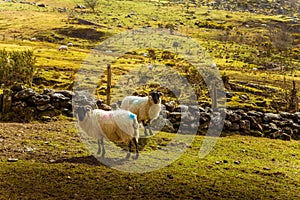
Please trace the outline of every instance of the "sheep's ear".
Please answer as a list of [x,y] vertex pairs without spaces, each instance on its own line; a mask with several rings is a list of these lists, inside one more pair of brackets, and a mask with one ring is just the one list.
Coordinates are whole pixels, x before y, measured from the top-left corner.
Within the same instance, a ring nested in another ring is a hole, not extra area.
[[86,105],[86,112],[91,112],[92,111],[92,107],[88,105],[87,107]]

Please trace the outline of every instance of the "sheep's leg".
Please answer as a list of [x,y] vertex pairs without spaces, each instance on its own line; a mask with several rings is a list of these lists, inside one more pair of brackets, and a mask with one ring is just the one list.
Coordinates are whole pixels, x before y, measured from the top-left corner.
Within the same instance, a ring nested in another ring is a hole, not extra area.
[[149,130],[148,133],[149,131],[149,135],[153,135],[152,128],[151,130],[150,122],[143,121],[142,124],[143,122],[144,130],[144,135],[147,136],[148,136],[147,129]]
[[[101,158],[102,156],[103,158],[106,152],[104,146],[103,137],[100,139],[98,139],[98,150],[97,154],[100,154],[102,152]],[[102,150],[101,148],[102,145]]]
[[132,151],[132,142],[130,139],[128,146],[128,152],[125,159],[129,159]]
[[98,149],[97,154],[100,154],[101,152],[101,139],[98,139]]
[[153,134],[150,123],[148,123],[148,126],[147,126],[149,130],[149,134],[152,135],[153,135]]
[[144,129],[144,135],[147,136],[148,136],[147,129],[148,127],[146,121],[142,121],[142,122]]
[[138,145],[136,138],[133,138],[132,140],[134,144],[136,149],[135,148],[136,154],[136,156],[134,158],[135,161],[139,156]]
[[103,159],[106,152],[104,146],[103,136],[101,139],[102,149],[102,153],[101,157],[103,157]]

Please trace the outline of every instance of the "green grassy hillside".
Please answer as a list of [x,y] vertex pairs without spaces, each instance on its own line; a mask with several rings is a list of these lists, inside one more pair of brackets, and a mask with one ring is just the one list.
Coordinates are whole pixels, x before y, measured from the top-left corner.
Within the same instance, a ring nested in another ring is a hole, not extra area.
[[[133,198],[156,199],[171,199],[175,198],[186,199],[289,199],[296,199],[300,198],[298,190],[300,185],[299,168],[300,163],[299,152],[300,145],[299,141],[286,141],[244,136],[231,136],[218,139],[218,142],[209,155],[202,159],[198,157],[199,150],[205,137],[201,136],[196,136],[192,144],[180,158],[160,170],[144,173],[129,173],[116,170],[101,164],[88,152],[78,136],[74,123],[63,121],[60,122],[25,124],[0,124],[0,137],[1,141],[0,152],[0,199],[107,199]],[[163,132],[142,142],[139,149],[143,153],[150,152],[157,148],[163,147],[168,144],[173,135]],[[8,162],[9,158],[18,159],[18,162]],[[178,143],[179,147],[186,144]],[[163,157],[154,159],[167,159]],[[141,154],[140,159],[145,159]],[[123,161],[125,165],[128,161]]]
[[[294,13],[295,19],[287,15],[270,15],[265,13],[275,4],[270,3],[259,11],[241,12],[245,2],[236,5],[237,10],[227,1],[217,7],[205,1],[201,4],[151,1],[115,1],[111,2],[101,1],[94,14],[90,9],[75,9],[76,4],[83,4],[79,1],[54,1],[38,2],[47,4],[46,8],[20,3],[0,2],[1,22],[1,34],[3,38],[0,42],[0,48],[11,49],[33,49],[37,58],[36,87],[42,88],[47,87],[59,89],[71,89],[73,84],[75,74],[94,47],[100,44],[104,40],[112,36],[127,30],[145,27],[161,27],[176,30],[193,38],[209,53],[218,66],[220,73],[227,76],[230,82],[243,81],[277,88],[278,92],[270,96],[262,96],[267,92],[261,89],[249,88],[243,84],[239,83],[250,97],[251,102],[237,102],[234,97],[227,105],[230,107],[243,106],[257,107],[256,102],[262,98],[266,99],[268,109],[274,111],[270,105],[273,99],[283,100],[286,92],[289,92],[293,80],[300,84],[299,75],[299,23],[295,22],[297,12],[290,8],[290,4],[286,3],[283,7],[290,13]],[[148,59],[138,63],[134,60],[142,58],[132,56],[125,62],[120,60],[116,62],[113,71],[116,80],[123,71],[120,67],[133,68],[142,63],[148,63]],[[59,52],[58,47],[62,44],[66,44],[71,41],[73,45],[68,52]],[[245,92],[232,89],[234,96],[238,97]],[[169,63],[169,59],[161,59],[159,63],[163,65]],[[94,24],[90,25],[82,24],[84,19]],[[228,6],[237,11],[227,11]],[[99,91],[106,85],[99,85]],[[157,62],[159,60],[155,59],[149,62]],[[99,97],[105,97],[99,92]],[[58,10],[65,8],[63,12]],[[254,8],[258,5],[253,3]],[[34,42],[29,40],[35,38]],[[202,99],[207,98],[206,94]]]

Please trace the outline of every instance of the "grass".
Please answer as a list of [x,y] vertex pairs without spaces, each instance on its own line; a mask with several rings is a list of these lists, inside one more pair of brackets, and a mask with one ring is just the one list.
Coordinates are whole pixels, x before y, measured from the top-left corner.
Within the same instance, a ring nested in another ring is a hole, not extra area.
[[[58,122],[25,124],[1,124],[0,136],[2,145],[0,149],[0,199],[16,199],[20,197],[31,199],[43,199],[47,198],[56,199],[99,199],[110,198],[114,199],[123,198],[127,199],[136,198],[154,199],[179,198],[190,199],[195,198],[220,199],[296,199],[300,197],[298,192],[299,184],[300,162],[298,150],[300,146],[299,141],[285,141],[235,135],[219,138],[215,147],[205,158],[201,159],[197,156],[205,136],[196,136],[192,143],[182,155],[167,166],[158,170],[141,174],[123,172],[103,165],[96,160],[82,143],[77,133],[74,123],[63,121]],[[163,147],[174,140],[173,134],[165,133],[159,133],[155,136],[142,141],[140,148],[141,155],[138,161],[143,162],[146,154],[157,151],[157,147]],[[16,163],[10,163],[6,160],[11,157],[20,159]],[[4,126],[10,128],[14,134],[6,134]],[[25,152],[30,147],[33,151]],[[131,161],[125,161],[125,165]],[[238,160],[240,164],[235,164]],[[183,137],[192,137],[187,135]],[[163,161],[165,157],[161,157]]]
[[[216,145],[207,157],[200,159],[198,155],[205,136],[196,136],[191,144],[174,139],[174,135],[169,133],[160,133],[150,138],[139,140],[141,156],[134,167],[149,167],[149,163],[162,162],[174,155],[167,151],[160,153],[169,144],[173,144],[174,151],[186,149],[180,157],[161,169],[145,173],[129,173],[116,170],[125,167],[129,170],[133,163],[129,161],[115,162],[125,164],[110,168],[100,163],[93,157],[79,137],[74,123],[61,119],[55,122],[45,123],[33,122],[29,124],[18,124],[12,123],[0,124],[0,199],[117,199],[121,198],[166,199],[176,198],[183,199],[299,199],[300,174],[299,141],[285,141],[237,135],[219,138]],[[251,70],[272,62],[278,58],[283,58],[276,49],[272,49],[272,56],[266,56],[262,47],[256,40],[258,36],[267,37],[268,30],[263,24],[277,25],[282,23],[289,24],[291,19],[281,16],[267,16],[259,14],[213,10],[205,6],[187,9],[185,5],[158,1],[102,1],[95,14],[89,11],[74,11],[74,6],[83,2],[75,0],[43,0],[49,7],[43,8],[17,3],[0,2],[0,49],[17,50],[32,49],[37,58],[37,70],[36,75],[41,81],[34,86],[39,89],[46,87],[58,89],[71,89],[76,76],[93,49],[104,40],[129,29],[140,28],[144,26],[172,28],[195,39],[211,56],[219,68],[221,74],[225,73],[232,82],[244,81],[284,89],[288,88],[294,79],[299,86],[299,60],[292,53],[283,61],[296,68],[295,72],[261,71]],[[149,49],[141,49],[124,55],[112,63],[113,75],[113,98],[120,99],[126,90],[118,85],[129,75],[151,62],[158,65],[156,76],[146,85],[141,84],[136,87],[127,84],[126,88],[139,93],[148,91],[153,87],[157,87],[158,78],[165,74],[166,63],[173,68],[175,74],[187,75],[189,65],[187,61],[176,55],[172,58],[163,58],[163,51],[155,50],[156,60],[145,58],[142,53],[147,53]],[[261,109],[255,104],[262,99],[270,105],[272,98],[282,98],[282,94],[272,97],[265,97],[254,93],[264,91],[241,85],[253,93],[233,91],[234,96],[227,106],[234,108],[247,107]],[[104,99],[106,86],[104,74],[99,82],[98,96]],[[75,17],[96,22],[101,26],[94,26],[79,24]],[[59,52],[57,47],[68,42],[74,43],[68,52]],[[242,102],[238,97],[243,94],[250,96],[250,101]],[[106,155],[117,159],[115,152],[108,151]],[[59,13],[57,8],[67,7],[67,12]],[[92,80],[84,77],[87,82],[98,82],[99,78]],[[199,98],[207,103],[209,99],[204,95]],[[8,162],[8,158],[17,158],[18,162]],[[299,34],[294,33],[295,41],[299,40]],[[91,141],[93,152],[96,145],[95,141]],[[186,139],[193,139],[188,135],[182,135]],[[90,69],[97,70],[97,64]],[[173,97],[164,97],[169,101]],[[35,36],[37,41],[30,41]],[[153,157],[148,155],[157,152]],[[178,86],[178,90],[186,90]],[[204,88],[203,95],[208,92]]]

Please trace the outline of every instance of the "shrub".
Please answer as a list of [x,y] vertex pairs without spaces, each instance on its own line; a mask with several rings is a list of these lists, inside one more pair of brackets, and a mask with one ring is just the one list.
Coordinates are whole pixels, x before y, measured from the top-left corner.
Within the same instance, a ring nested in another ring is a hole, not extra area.
[[30,86],[32,83],[32,81],[35,70],[35,65],[36,59],[32,51],[28,50],[22,51],[7,51],[4,49],[0,51],[0,83],[1,85],[10,86],[17,83],[29,84]]

